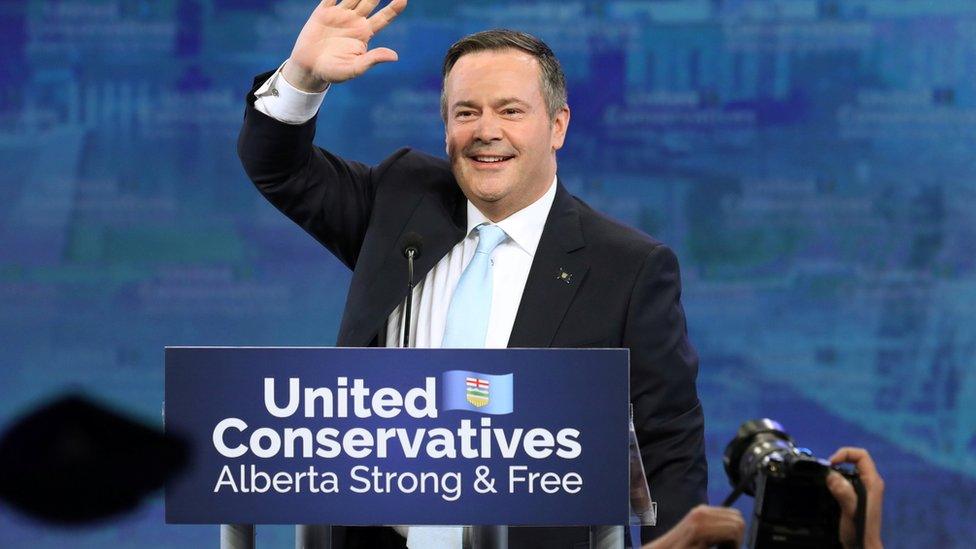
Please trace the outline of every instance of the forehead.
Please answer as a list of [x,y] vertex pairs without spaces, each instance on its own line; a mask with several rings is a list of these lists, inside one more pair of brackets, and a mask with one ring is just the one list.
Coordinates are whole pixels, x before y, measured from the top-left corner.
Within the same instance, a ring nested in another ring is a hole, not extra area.
[[502,50],[482,51],[467,54],[459,58],[449,73],[445,82],[445,90],[450,102],[476,100],[483,97],[489,98],[495,96],[513,97],[529,102],[542,100],[540,68],[539,62],[532,55],[517,49],[506,49]]

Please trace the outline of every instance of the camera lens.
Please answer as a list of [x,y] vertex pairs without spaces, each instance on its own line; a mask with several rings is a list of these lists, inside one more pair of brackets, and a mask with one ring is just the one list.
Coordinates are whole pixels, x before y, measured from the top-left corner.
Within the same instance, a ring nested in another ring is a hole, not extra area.
[[760,467],[769,466],[785,460],[787,456],[793,453],[794,441],[785,431],[782,425],[772,419],[764,418],[745,422],[740,426],[735,437],[726,447],[723,460],[724,467],[732,487],[738,487],[744,478],[748,483],[743,488],[744,493],[755,496],[754,480]]

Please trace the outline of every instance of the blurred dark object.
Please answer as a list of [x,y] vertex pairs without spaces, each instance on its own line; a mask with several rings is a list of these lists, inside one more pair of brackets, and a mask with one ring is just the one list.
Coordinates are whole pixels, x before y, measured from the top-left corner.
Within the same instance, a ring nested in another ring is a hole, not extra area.
[[[778,422],[768,419],[749,420],[739,428],[735,438],[726,446],[723,462],[729,481],[735,489],[723,505],[729,505],[743,492],[755,498],[752,518],[746,546],[756,549],[787,548],[842,548],[839,538],[840,507],[826,486],[826,476],[832,470],[836,470],[852,482],[856,490],[861,485],[856,473],[841,467],[832,467],[828,461],[814,456],[810,450],[797,447],[793,439]],[[863,507],[863,487],[858,492]]]
[[26,514],[45,521],[69,525],[93,522],[135,509],[142,499],[163,486],[165,482],[185,465],[188,453],[184,442],[155,429],[125,417],[80,395],[66,395],[20,419],[0,439],[0,498]]

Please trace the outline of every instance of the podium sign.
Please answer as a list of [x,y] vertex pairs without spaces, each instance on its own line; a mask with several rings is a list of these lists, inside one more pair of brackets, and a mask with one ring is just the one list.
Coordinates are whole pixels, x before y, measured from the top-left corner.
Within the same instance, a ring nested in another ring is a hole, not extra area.
[[628,351],[615,349],[483,349],[209,348],[171,347],[166,349],[165,410],[166,431],[186,438],[192,448],[188,472],[166,485],[166,523],[195,524],[239,523],[288,524],[463,524],[560,525],[625,524],[628,518]]

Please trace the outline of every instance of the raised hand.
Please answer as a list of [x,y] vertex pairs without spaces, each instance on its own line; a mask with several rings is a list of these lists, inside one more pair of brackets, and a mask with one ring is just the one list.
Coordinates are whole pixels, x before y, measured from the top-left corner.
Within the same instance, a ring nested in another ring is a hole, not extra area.
[[335,0],[324,0],[315,8],[298,37],[291,54],[281,74],[292,85],[306,92],[322,91],[328,84],[341,82],[357,77],[377,63],[397,61],[398,57],[396,51],[384,47],[368,49],[368,42],[406,8],[407,0],[392,0],[384,7],[371,16],[369,16],[380,0],[343,0],[337,4]]

